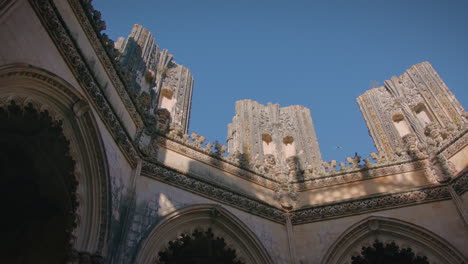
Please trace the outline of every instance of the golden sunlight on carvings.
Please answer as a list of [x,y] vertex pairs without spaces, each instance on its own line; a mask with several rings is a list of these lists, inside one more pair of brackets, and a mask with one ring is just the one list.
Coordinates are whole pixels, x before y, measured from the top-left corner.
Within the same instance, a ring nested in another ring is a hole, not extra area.
[[[402,251],[424,263],[468,263],[468,228],[467,196],[468,186],[468,115],[429,62],[423,62],[365,92],[357,101],[377,150],[371,153],[356,153],[341,160],[323,160],[310,109],[299,105],[262,104],[248,99],[235,102],[235,113],[227,130],[227,146],[219,141],[211,141],[189,128],[194,80],[189,69],[177,63],[167,49],[160,48],[151,32],[141,25],[135,24],[128,35],[113,42],[103,31],[106,27],[102,14],[87,0],[49,1],[0,1],[0,37],[2,41],[0,75],[0,193],[8,217],[0,233],[0,263],[162,263],[183,254],[185,263],[218,263],[216,257],[226,257],[224,263],[288,264],[311,263],[325,264],[356,263],[356,259],[370,257],[361,251],[374,245],[389,249],[396,260]],[[169,14],[178,14],[177,10],[159,10]],[[343,139],[352,140],[343,127]],[[51,226],[58,218],[60,224]],[[44,244],[44,237],[52,238]]]

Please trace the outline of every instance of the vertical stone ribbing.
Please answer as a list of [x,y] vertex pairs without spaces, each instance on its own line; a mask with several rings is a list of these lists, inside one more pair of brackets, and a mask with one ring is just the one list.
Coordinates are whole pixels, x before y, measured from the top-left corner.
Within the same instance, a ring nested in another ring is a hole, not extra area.
[[120,63],[127,71],[132,83],[131,93],[140,108],[152,117],[160,109],[166,109],[170,115],[171,125],[184,133],[188,131],[193,84],[194,83],[193,76],[187,68],[174,62],[173,57],[167,50],[160,50],[152,34],[140,25],[135,24],[127,39],[119,38],[115,45],[121,54],[119,59]]
[[266,106],[251,100],[243,100],[236,102],[236,114],[233,119],[232,123],[228,125],[228,147],[230,153],[242,153],[249,161],[263,161],[266,155],[270,154],[274,156],[278,165],[280,170],[286,171],[288,167],[286,160],[292,156],[297,157],[299,164],[302,168],[311,167],[321,169],[321,155],[311,116],[309,109],[297,105],[280,108],[278,104],[272,104],[270,103]]
[[389,156],[399,153],[405,142],[405,136],[416,138],[421,145],[434,144],[431,140],[437,140],[438,134],[432,133],[436,130],[451,131],[465,122],[463,117],[464,111],[461,105],[447,87],[430,63],[424,62],[413,66],[399,77],[394,76],[390,80],[386,81],[384,86],[367,91],[356,99],[368,126],[370,134],[374,141],[378,151]]

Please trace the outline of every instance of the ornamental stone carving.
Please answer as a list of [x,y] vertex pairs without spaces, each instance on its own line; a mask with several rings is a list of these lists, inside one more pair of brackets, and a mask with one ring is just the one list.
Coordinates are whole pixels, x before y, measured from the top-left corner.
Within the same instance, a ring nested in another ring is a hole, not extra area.
[[426,156],[427,155],[423,152],[424,148],[419,141],[416,135],[412,133],[411,133],[409,134],[408,134],[403,137],[403,141],[405,145],[406,149],[406,153],[412,158],[417,159],[425,158]]
[[[463,125],[463,108],[446,86],[432,67],[428,62],[423,62],[412,67],[399,77],[392,77],[391,80],[385,81],[385,86],[369,90],[358,98],[358,103],[367,123],[372,137],[379,152],[387,156],[393,156],[393,153],[403,152],[410,152],[410,158],[421,158],[420,150],[427,144],[431,153],[442,145],[443,140],[453,137],[455,129]],[[413,134],[420,143],[414,144],[412,135],[409,150],[408,143],[404,143],[406,134]]]

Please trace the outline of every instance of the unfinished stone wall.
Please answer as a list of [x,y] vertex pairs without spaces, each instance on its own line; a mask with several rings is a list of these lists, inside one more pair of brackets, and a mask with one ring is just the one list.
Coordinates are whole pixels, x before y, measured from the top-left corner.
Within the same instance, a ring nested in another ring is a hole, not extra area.
[[465,124],[466,113],[461,105],[447,87],[430,63],[425,62],[412,66],[412,67],[399,77],[395,76],[384,82],[384,86],[371,89],[356,99],[368,126],[371,135],[379,152],[389,157],[400,154],[410,146],[414,147],[410,152],[417,157],[420,152],[432,147],[437,147],[455,131]]
[[244,100],[236,102],[236,114],[233,119],[232,123],[228,125],[228,149],[229,153],[240,153],[248,162],[259,163],[276,164],[277,171],[287,172],[293,167],[299,167],[298,170],[311,169],[321,170],[321,155],[310,112],[306,107],[295,105],[281,108],[278,104],[272,104],[270,103],[266,106],[251,100]]
[[187,68],[174,62],[173,55],[169,54],[167,50],[161,50],[155,40],[154,36],[146,29],[140,25],[135,24],[131,32],[127,38],[119,38],[114,47],[120,52],[119,63],[124,67],[124,74],[128,84],[129,93],[134,99],[141,113],[143,113],[149,121],[153,120],[159,124],[157,126],[159,130],[167,130],[171,127],[184,133],[188,131],[193,84],[193,76]]

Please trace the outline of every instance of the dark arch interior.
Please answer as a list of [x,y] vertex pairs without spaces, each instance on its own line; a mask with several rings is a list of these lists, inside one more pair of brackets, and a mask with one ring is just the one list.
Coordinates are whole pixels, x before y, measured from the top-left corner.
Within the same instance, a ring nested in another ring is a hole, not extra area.
[[371,247],[363,247],[361,251],[361,256],[352,256],[352,264],[429,264],[427,257],[423,256],[418,256],[413,252],[411,248],[401,248],[393,242],[388,244],[384,244],[377,239]]
[[236,260],[236,254],[235,250],[227,248],[224,239],[215,237],[211,231],[202,232],[197,230],[191,235],[181,235],[179,239],[169,243],[167,250],[159,253],[159,263],[164,264],[244,264],[243,262]]
[[71,233],[75,226],[75,212],[77,205],[75,194],[77,184],[74,177],[74,162],[69,155],[69,143],[63,134],[60,122],[52,120],[47,111],[39,112],[30,105],[23,108],[13,103],[0,108],[0,203],[4,214],[0,219],[0,263],[64,263],[70,248]]

